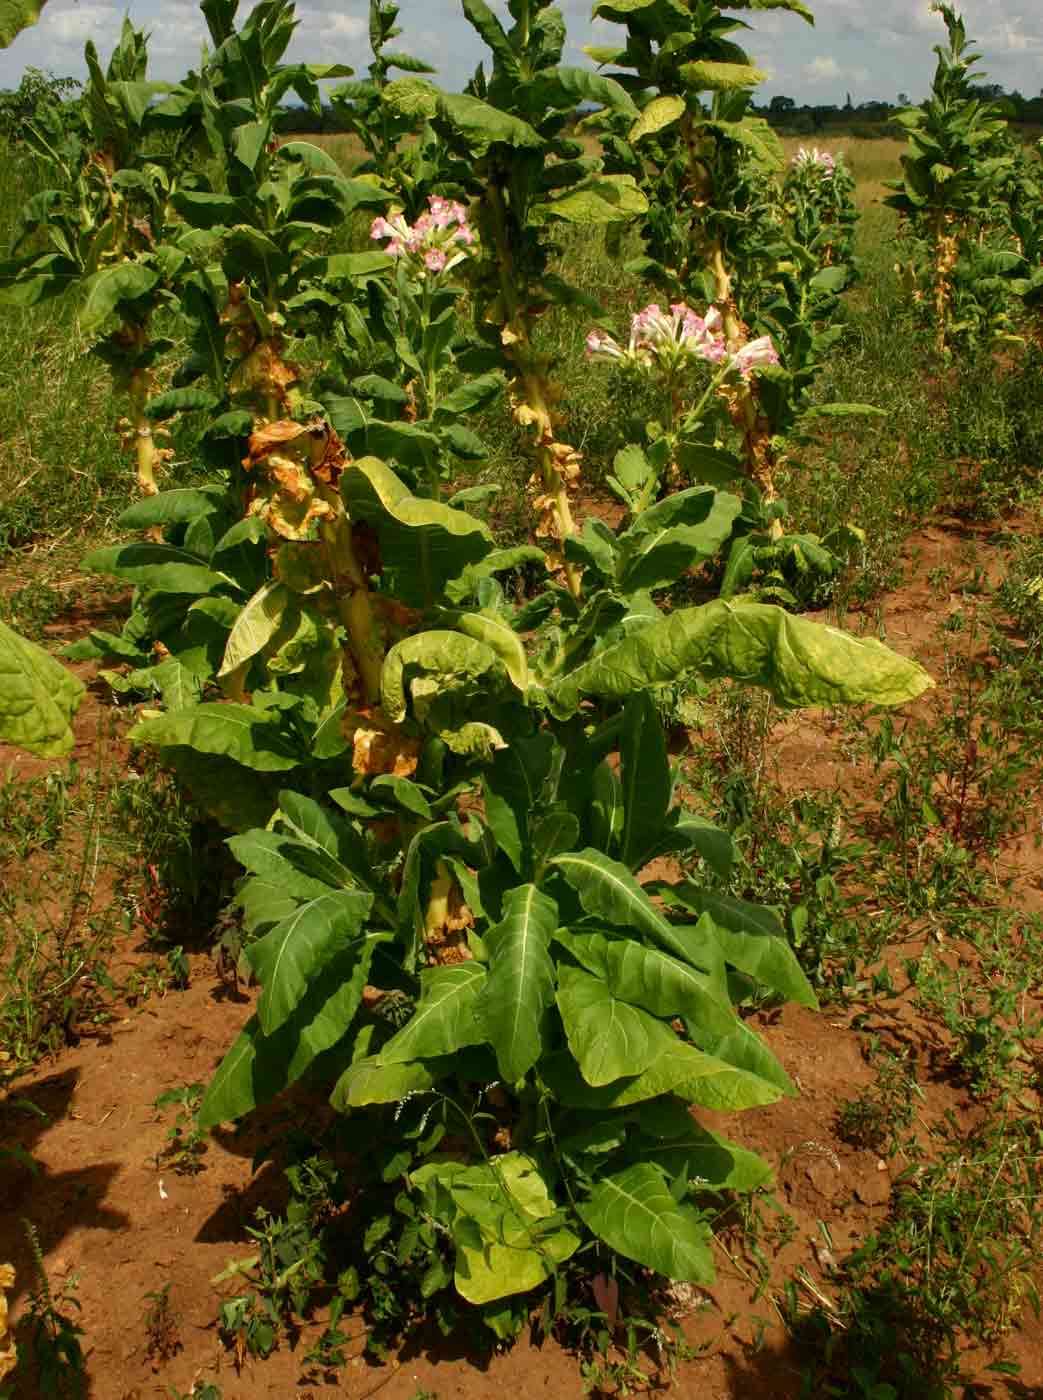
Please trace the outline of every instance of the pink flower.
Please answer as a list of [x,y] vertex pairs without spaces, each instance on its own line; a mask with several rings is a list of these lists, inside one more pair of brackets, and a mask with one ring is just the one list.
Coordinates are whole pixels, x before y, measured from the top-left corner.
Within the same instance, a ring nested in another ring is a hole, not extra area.
[[424,255],[424,263],[428,270],[437,273],[443,271],[448,261],[445,252],[437,248],[431,248]]
[[742,346],[732,357],[732,366],[747,379],[755,369],[777,365],[781,362],[770,336],[763,336]]
[[376,217],[373,222],[370,231],[370,238],[373,240],[378,240],[382,238],[394,236],[394,231],[386,219],[382,217]]
[[586,353],[588,358],[593,359],[619,360],[625,357],[625,353],[616,341],[611,336],[593,329],[586,338]]
[[816,147],[810,149],[801,147],[794,156],[792,162],[793,166],[802,170],[813,170],[825,177],[830,177],[835,173],[836,159],[829,151],[821,151]]

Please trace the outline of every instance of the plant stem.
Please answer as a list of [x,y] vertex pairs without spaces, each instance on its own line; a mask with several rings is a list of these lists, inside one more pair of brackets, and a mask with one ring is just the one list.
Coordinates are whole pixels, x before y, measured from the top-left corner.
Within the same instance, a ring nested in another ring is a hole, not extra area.
[[[758,487],[765,502],[769,504],[779,498],[774,479],[774,455],[771,445],[770,425],[760,412],[755,392],[744,379],[729,395],[733,420],[742,431],[747,473]],[[714,301],[722,317],[727,347],[731,352],[739,349],[747,340],[746,330],[739,317],[734,299],[732,281],[719,234],[703,230],[703,255],[714,279]],[[702,155],[695,124],[689,112],[683,118],[683,134],[688,152],[689,168],[697,220],[700,210],[711,206],[714,194],[713,181],[710,169]],[[770,533],[774,539],[782,535],[781,522],[773,520]]]
[[[532,346],[528,315],[520,308],[514,261],[507,226],[507,214],[502,191],[494,178],[490,178],[486,192],[486,201],[491,213],[504,318],[502,341],[515,373],[515,387],[521,389],[522,403],[516,411],[518,421],[535,430],[535,452],[545,496],[550,500],[554,531],[562,543],[576,531],[565,480],[559,467],[559,458],[572,452],[567,445],[556,441],[554,415],[552,410],[553,390],[545,365]],[[580,570],[566,559],[563,566],[569,591],[577,600],[581,595]]]
[[376,704],[380,700],[384,647],[373,612],[367,580],[356,556],[352,539],[350,522],[342,508],[333,519],[322,526],[322,536],[325,544],[330,574],[337,598],[338,613],[347,632],[351,651],[367,703]]

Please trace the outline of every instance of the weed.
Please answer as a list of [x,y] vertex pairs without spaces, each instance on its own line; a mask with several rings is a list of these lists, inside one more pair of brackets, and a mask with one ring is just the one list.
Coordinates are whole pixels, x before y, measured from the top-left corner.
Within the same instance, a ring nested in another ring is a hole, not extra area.
[[987,921],[976,932],[969,952],[957,950],[947,959],[929,949],[905,967],[914,990],[916,1009],[946,1034],[942,1049],[957,1078],[970,1086],[977,1096],[1016,1095],[1033,1086],[1037,1075],[1035,1049],[1043,1021],[1033,1002],[1041,983],[1040,956],[1043,946],[1043,930],[1038,919],[1019,920],[1000,914]]
[[986,1345],[996,1345],[1028,1303],[1038,1315],[1040,1303],[1032,1272],[1043,1221],[1043,1138],[1036,1123],[992,1114],[972,1130],[950,1116],[933,1132],[934,1159],[923,1161],[923,1151],[908,1150],[911,1165],[895,1180],[888,1220],[845,1261],[837,1274],[838,1299],[827,1308],[818,1297],[810,1311],[801,1301],[799,1283],[792,1280],[785,1291],[781,1309],[811,1358],[804,1395],[850,1397],[852,1380],[863,1388],[853,1393],[896,1400],[951,1400],[960,1377],[959,1347],[964,1336]]
[[20,1325],[19,1332],[26,1340],[19,1340],[17,1377],[23,1380],[27,1388],[23,1393],[32,1393],[46,1400],[87,1400],[87,1383],[84,1356],[80,1342],[84,1330],[68,1313],[69,1309],[78,1309],[80,1305],[76,1297],[77,1275],[71,1275],[57,1292],[53,1290],[47,1276],[38,1234],[31,1222],[23,1221],[35,1269],[35,1285],[28,1295],[27,1314]]
[[155,1107],[159,1109],[176,1106],[178,1111],[174,1124],[168,1131],[166,1146],[157,1154],[156,1166],[169,1165],[179,1175],[194,1175],[204,1169],[202,1158],[207,1150],[207,1137],[197,1126],[197,1116],[205,1085],[194,1083],[164,1092],[155,1101]]
[[11,592],[0,600],[0,618],[23,635],[35,640],[42,638],[48,625],[63,614],[68,605],[68,598],[64,593],[41,580],[36,580]]
[[876,1069],[876,1077],[872,1085],[856,1096],[841,1103],[837,1113],[837,1132],[842,1140],[852,1145],[893,1157],[901,1148],[901,1135],[911,1127],[915,1114],[917,1097],[922,1095],[907,1058],[893,1053],[880,1051],[878,1043],[871,1042],[866,1056]]
[[171,1284],[169,1280],[162,1287],[145,1295],[146,1307],[144,1315],[144,1323],[146,1334],[146,1357],[152,1364],[154,1370],[158,1370],[162,1364],[167,1363],[183,1349],[180,1327],[180,1318],[170,1303],[170,1292]]
[[12,861],[25,861],[35,852],[53,849],[62,837],[70,805],[70,789],[76,786],[78,775],[76,765],[72,764],[67,772],[54,771],[41,778],[18,780],[9,774],[0,783],[0,867]]

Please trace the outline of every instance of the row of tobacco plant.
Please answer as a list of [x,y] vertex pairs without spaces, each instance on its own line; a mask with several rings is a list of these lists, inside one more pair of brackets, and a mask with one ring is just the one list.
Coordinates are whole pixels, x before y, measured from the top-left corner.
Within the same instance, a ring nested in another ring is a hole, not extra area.
[[[782,705],[902,704],[930,684],[923,670],[881,645],[793,615],[750,590],[766,574],[782,589],[796,568],[835,568],[832,543],[787,533],[775,476],[837,331],[835,301],[852,276],[850,179],[830,158],[809,152],[779,184],[776,142],[748,105],[759,76],[735,41],[746,27],[709,0],[601,0],[596,13],[620,27],[619,47],[592,54],[604,72],[564,66],[565,19],[543,0],[511,0],[506,24],[481,0],[461,1],[490,55],[464,93],[442,92],[424,64],[394,49],[396,6],[372,0],[370,73],[283,61],[296,24],[291,0],[262,0],[239,25],[236,0],[204,0],[211,47],[201,68],[176,85],[149,81],[145,38],[128,24],[106,69],[88,45],[89,82],[78,115],[27,137],[59,178],[25,210],[3,294],[23,306],[78,287],[82,321],[123,391],[140,495],[121,518],[132,539],[92,553],[89,567],[135,586],[133,608],[121,634],[94,632],[75,654],[107,660],[110,686],[150,704],[132,733],[225,828],[244,873],[235,896],[260,993],[255,1013],[220,1065],[201,1106],[204,1127],[242,1118],[307,1075],[373,1150],[356,1170],[394,1185],[399,1252],[425,1246],[424,1297],[454,1292],[507,1337],[567,1265],[594,1275],[711,1282],[713,1200],[766,1182],[771,1165],[699,1125],[698,1108],[735,1112],[794,1093],[793,1081],[741,1015],[754,995],[815,1002],[775,913],[713,892],[733,860],[729,836],[678,805],[655,689],[692,674],[766,688]],[[553,307],[581,318],[603,372],[651,377],[665,406],[644,442],[621,445],[612,482],[626,513],[614,530],[580,508],[584,461],[571,440],[541,322]],[[9,736],[47,754],[64,750],[80,684],[62,666],[3,630],[0,717]],[[489,488],[453,489],[488,456],[474,416],[504,396],[532,454],[532,542],[500,549],[480,511]],[[639,273],[659,295],[622,331],[560,273],[555,238],[572,225],[589,237],[640,238]],[[350,177],[317,145],[278,139],[280,105],[291,91],[317,112],[326,79],[368,153]],[[162,490],[168,431],[193,440],[199,486]],[[672,606],[673,589],[696,570],[721,594],[700,606]],[[795,0],[750,0],[746,8],[808,12]],[[662,879],[639,878],[661,856]]]
[[937,65],[931,90],[925,102],[898,115],[908,137],[901,180],[893,181],[886,202],[900,213],[904,260],[900,267],[912,300],[934,334],[937,353],[944,358],[956,350],[995,345],[998,341],[1039,343],[1043,283],[1043,141],[1032,150],[1009,125],[997,103],[985,95],[976,68],[981,58],[972,48],[963,18],[948,4],[934,4],[946,27],[948,43],[936,46]]

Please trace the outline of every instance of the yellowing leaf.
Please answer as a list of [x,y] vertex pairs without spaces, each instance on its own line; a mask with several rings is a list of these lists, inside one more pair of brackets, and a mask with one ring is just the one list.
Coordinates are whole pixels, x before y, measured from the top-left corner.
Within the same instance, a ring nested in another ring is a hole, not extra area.
[[23,638],[0,621],[0,742],[11,743],[43,757],[56,757],[69,752],[74,742],[70,722],[83,696],[84,688],[78,679],[39,647]]
[[682,97],[675,95],[665,95],[653,99],[644,109],[630,131],[630,141],[635,143],[645,137],[656,133],[679,120],[685,110],[685,102]]

